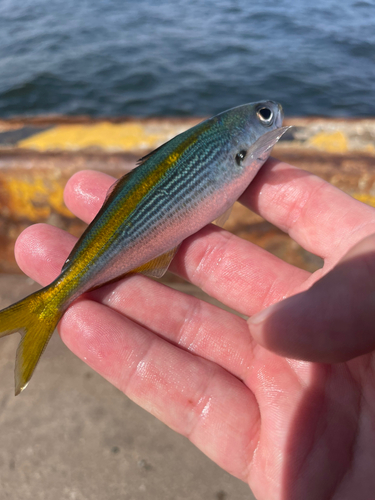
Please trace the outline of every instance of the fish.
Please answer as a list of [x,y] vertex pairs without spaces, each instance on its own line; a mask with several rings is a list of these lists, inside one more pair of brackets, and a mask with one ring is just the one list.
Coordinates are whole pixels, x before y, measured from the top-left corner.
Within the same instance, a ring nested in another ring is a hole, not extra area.
[[281,105],[272,100],[245,104],[225,111],[202,122],[173,138],[138,161],[135,168],[115,182],[108,192],[105,202],[74,247],[62,268],[60,275],[49,285],[0,311],[0,337],[19,331],[21,339],[17,349],[15,367],[15,395],[19,394],[28,384],[53,332],[67,308],[83,293],[130,274],[139,273],[158,278],[164,274],[183,240],[214,220],[222,224],[233,204],[244,191],[269,156],[272,148],[289,127],[282,127],[283,113]]

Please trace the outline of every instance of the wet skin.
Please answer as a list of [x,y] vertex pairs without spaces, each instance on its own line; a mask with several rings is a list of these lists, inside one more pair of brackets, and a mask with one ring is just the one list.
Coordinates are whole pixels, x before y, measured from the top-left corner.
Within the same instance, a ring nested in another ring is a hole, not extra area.
[[[374,359],[375,335],[373,318],[375,292],[375,209],[362,204],[317,177],[276,160],[269,160],[241,198],[242,202],[285,231],[303,247],[325,259],[324,268],[312,274],[289,265],[258,247],[212,225],[207,226],[184,242],[172,263],[172,271],[204,289],[208,293],[242,313],[254,317],[249,322],[142,276],[134,276],[87,294],[69,308],[59,324],[60,335],[71,350],[129,397],[191,441],[223,468],[248,483],[258,499],[371,499],[374,491],[375,393]],[[44,286],[56,277],[75,242],[71,235],[48,225],[35,225],[24,231],[17,242],[16,258],[23,271]],[[80,172],[69,181],[65,193],[67,207],[88,223],[98,210],[113,179],[96,172]],[[256,314],[277,303],[260,323]]]

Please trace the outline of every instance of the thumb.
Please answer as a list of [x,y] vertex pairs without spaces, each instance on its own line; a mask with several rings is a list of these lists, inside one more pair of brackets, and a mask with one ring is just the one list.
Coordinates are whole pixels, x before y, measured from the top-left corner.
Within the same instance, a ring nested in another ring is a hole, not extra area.
[[266,348],[286,357],[319,362],[341,362],[375,350],[375,234],[363,240],[353,247],[335,267],[309,289],[274,305],[249,319],[248,324],[252,335],[257,342]]

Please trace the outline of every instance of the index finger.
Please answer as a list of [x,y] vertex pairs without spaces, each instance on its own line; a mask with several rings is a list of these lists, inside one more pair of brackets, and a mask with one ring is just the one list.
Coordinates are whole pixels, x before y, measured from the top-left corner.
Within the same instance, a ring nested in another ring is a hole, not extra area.
[[307,250],[325,259],[338,260],[353,246],[363,238],[375,232],[375,209],[358,201],[322,179],[312,174],[275,159],[271,158],[262,168],[240,199],[241,203],[258,213],[270,222],[289,234],[298,243]]

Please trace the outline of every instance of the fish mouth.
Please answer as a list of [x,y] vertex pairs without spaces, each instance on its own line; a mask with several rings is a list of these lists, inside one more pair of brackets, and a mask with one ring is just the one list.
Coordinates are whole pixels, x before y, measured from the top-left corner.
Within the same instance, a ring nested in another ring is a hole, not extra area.
[[284,118],[284,114],[282,106],[278,102],[277,107],[278,105],[278,111],[275,122],[276,127],[279,129],[282,127],[282,123]]

